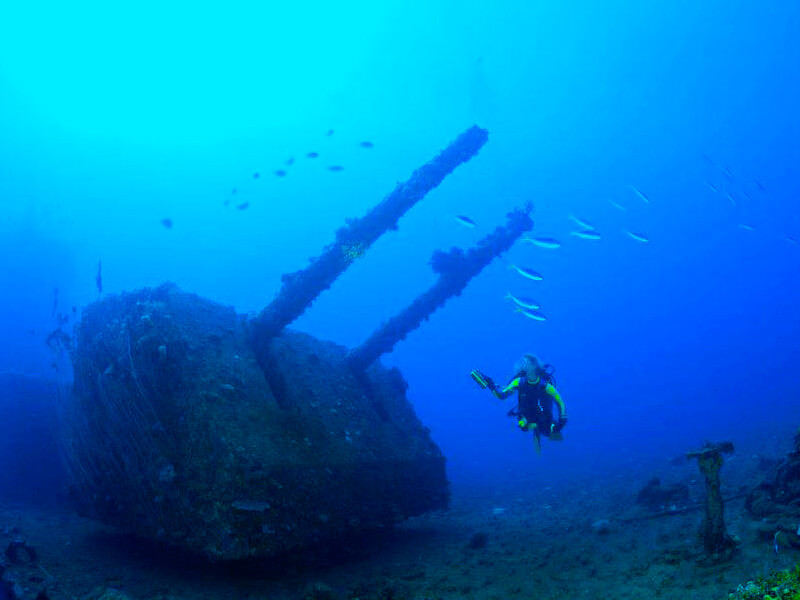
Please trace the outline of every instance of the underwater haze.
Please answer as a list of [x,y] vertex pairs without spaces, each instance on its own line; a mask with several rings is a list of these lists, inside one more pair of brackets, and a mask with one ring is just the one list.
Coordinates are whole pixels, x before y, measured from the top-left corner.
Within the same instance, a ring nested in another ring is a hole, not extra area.
[[[472,1],[342,2],[113,3],[81,1],[6,3],[0,12],[0,369],[71,382],[68,352],[46,339],[66,319],[65,332],[97,298],[167,282],[249,314],[261,310],[280,290],[282,274],[298,270],[320,253],[347,219],[359,217],[472,124],[488,129],[488,143],[401,219],[290,327],[353,348],[437,280],[428,263],[434,250],[473,246],[527,201],[534,203],[532,241],[521,239],[380,361],[399,368],[409,383],[408,398],[446,457],[456,500],[461,490],[523,480],[532,488],[587,477],[613,485],[649,457],[666,461],[709,440],[731,440],[755,451],[777,439],[788,440],[800,420],[800,143],[800,5],[794,2]],[[469,378],[474,368],[505,384],[525,352],[552,364],[569,419],[562,442],[543,440],[541,452],[507,413],[514,400],[499,401]],[[508,294],[537,301],[536,319],[516,309]],[[540,272],[540,282],[522,276],[513,266]]]

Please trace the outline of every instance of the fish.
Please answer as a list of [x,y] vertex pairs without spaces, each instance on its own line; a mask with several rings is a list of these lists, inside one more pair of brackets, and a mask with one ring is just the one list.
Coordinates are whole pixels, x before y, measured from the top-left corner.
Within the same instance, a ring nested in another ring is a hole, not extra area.
[[732,195],[728,192],[726,195],[727,199],[730,201],[733,206],[736,206],[737,203],[736,202]]
[[523,240],[530,242],[535,245],[539,247],[550,249],[555,249],[561,246],[560,242],[552,238],[543,238],[539,237],[533,238],[524,235]]
[[593,230],[596,228],[589,223],[571,214],[567,217],[574,222],[578,226],[585,230]]
[[785,238],[787,242],[792,243],[790,244],[796,245],[798,244],[798,240],[795,238],[791,236],[786,236]]
[[712,192],[716,193],[718,192],[718,188],[710,182],[706,181],[706,185]]
[[756,179],[754,182],[758,188],[762,193],[767,191],[765,186],[758,180]]
[[295,161],[294,157],[290,157],[285,161],[285,165],[288,166],[289,166],[293,165]]
[[248,202],[244,202],[236,206],[237,209],[241,211],[241,210],[245,210],[249,207],[250,203]]
[[545,315],[538,311],[525,309],[526,308],[517,307],[514,311],[520,313],[524,316],[530,319],[537,321],[545,321],[546,319]]
[[741,229],[748,231],[755,231],[755,227],[752,226],[747,224],[740,224],[737,226]]
[[95,281],[98,294],[102,294],[103,289],[102,276],[102,266],[101,261],[98,261],[97,271],[96,274]]
[[621,211],[626,211],[626,208],[613,200],[609,199],[608,202],[614,207]]
[[343,171],[344,168],[342,166],[338,165],[332,165],[328,167],[328,170],[332,172],[338,172]]
[[649,205],[650,201],[641,191],[640,191],[634,186],[633,185],[629,185],[629,187],[634,193],[636,195],[642,200]]
[[508,292],[505,298],[512,300],[516,306],[531,310],[537,310],[541,306],[532,299],[525,297],[518,297]]
[[374,144],[372,142],[368,141],[362,141],[360,144],[361,147],[367,149],[369,149],[374,148]]
[[334,134],[334,130],[333,129],[329,129],[326,133],[326,136],[332,136]]
[[286,171],[282,169],[277,169],[279,170],[275,170],[274,173],[277,177],[284,177],[288,174],[287,173]]
[[571,234],[582,239],[593,240],[600,240],[601,238],[600,234],[596,230],[592,229],[580,230],[582,231],[571,232]]
[[165,228],[170,229],[173,227],[173,221],[169,218],[165,218],[161,220],[161,223]]
[[467,227],[473,228],[476,227],[476,223],[472,219],[467,216],[463,215],[458,215],[455,217],[458,222]]
[[524,277],[536,281],[543,281],[543,276],[536,271],[523,267],[518,266],[513,264],[508,267],[514,269],[518,273]]
[[256,179],[258,179],[260,177],[260,173],[258,172],[254,172],[253,174],[253,178]]
[[635,233],[627,230],[624,232],[630,237],[635,240],[640,242],[645,243],[650,241],[649,238],[639,233]]
[[311,151],[313,152],[308,152],[306,155],[307,158],[314,159],[319,157],[319,153],[317,152],[315,152]]

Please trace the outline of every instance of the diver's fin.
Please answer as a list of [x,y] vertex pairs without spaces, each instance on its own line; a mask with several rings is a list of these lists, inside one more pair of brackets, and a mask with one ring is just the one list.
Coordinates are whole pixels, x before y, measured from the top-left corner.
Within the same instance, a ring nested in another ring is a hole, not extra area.
[[541,437],[537,427],[535,427],[533,431],[533,436],[537,451],[537,454],[541,453]]
[[549,438],[552,441],[562,441],[564,440],[563,435],[559,432],[552,432]]

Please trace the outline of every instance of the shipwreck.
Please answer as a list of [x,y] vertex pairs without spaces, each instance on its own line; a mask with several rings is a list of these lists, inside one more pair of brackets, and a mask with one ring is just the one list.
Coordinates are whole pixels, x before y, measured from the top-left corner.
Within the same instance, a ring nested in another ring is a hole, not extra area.
[[346,535],[386,527],[406,518],[448,506],[449,492],[444,457],[406,399],[407,384],[399,370],[385,368],[377,361],[454,295],[458,295],[476,274],[532,227],[530,204],[508,213],[507,220],[472,248],[435,252],[431,262],[439,280],[356,348],[346,348],[287,328],[299,315],[384,233],[397,228],[399,219],[452,171],[475,156],[488,139],[487,131],[473,126],[365,214],[337,231],[333,242],[303,270],[284,275],[279,293],[254,319],[214,302],[168,285],[104,297],[84,309],[72,355],[75,374],[72,415],[66,444],[74,498],[85,512],[136,535],[220,560],[273,556]]

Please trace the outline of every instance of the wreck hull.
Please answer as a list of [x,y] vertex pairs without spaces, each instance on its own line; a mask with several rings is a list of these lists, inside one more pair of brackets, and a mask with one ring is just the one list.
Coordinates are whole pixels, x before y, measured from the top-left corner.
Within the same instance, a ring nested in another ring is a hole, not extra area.
[[248,320],[233,310],[168,285],[105,298],[85,309],[73,355],[75,379],[67,449],[75,496],[84,511],[132,533],[221,560],[271,556],[328,539],[390,525],[411,516],[446,507],[449,493],[444,458],[406,399],[406,384],[399,372],[376,365],[361,373],[346,368],[346,348],[287,329],[254,352]]

